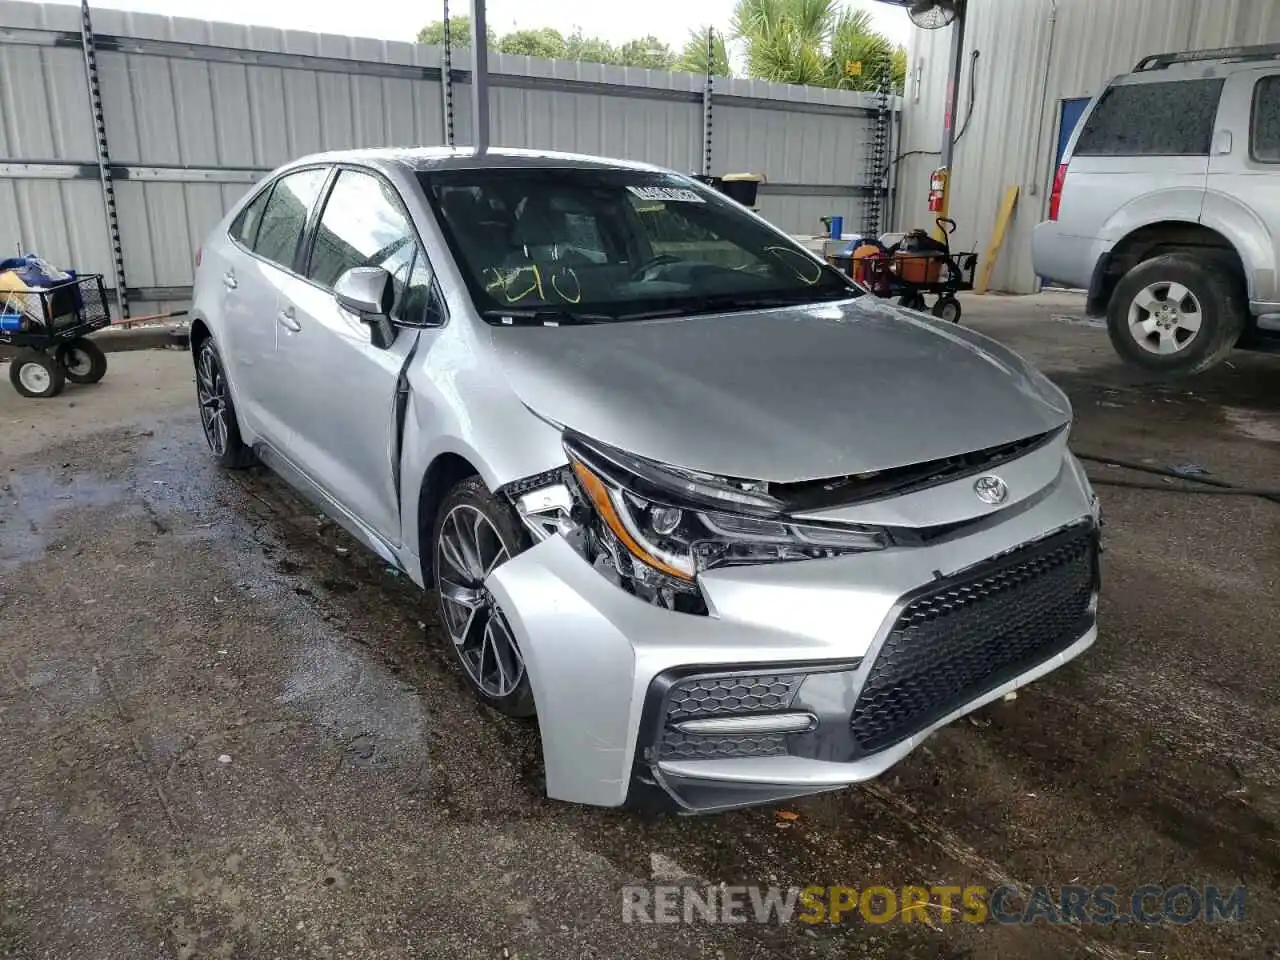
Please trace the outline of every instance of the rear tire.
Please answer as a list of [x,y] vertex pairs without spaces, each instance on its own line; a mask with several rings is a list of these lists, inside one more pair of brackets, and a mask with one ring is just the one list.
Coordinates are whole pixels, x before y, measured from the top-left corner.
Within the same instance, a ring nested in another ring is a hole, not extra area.
[[245,469],[258,461],[251,448],[243,443],[236,413],[220,356],[212,337],[207,337],[198,344],[196,355],[196,384],[198,405],[206,441],[219,465],[231,469]]
[[936,317],[950,323],[959,323],[962,313],[962,308],[958,299],[950,296],[941,296],[932,309],[932,314]]
[[447,495],[437,512],[431,538],[434,582],[440,600],[441,618],[452,648],[477,698],[510,717],[525,718],[535,715],[534,698],[524,661],[513,632],[495,597],[483,586],[489,573],[528,546],[528,538],[513,511],[490,493],[480,478],[472,476],[458,483]]
[[30,349],[22,349],[11,361],[9,375],[13,387],[23,397],[37,399],[51,398],[59,394],[65,386],[65,376],[62,368],[55,358],[41,351]]
[[1246,325],[1246,305],[1235,277],[1217,263],[1190,253],[1175,253],[1155,257],[1137,265],[1121,278],[1112,294],[1107,313],[1108,333],[1117,352],[1127,363],[1171,375],[1190,375],[1209,369],[1228,356]]
[[100,347],[89,338],[78,338],[57,347],[57,359],[65,373],[66,379],[78,384],[91,384],[99,382],[107,372],[107,357]]

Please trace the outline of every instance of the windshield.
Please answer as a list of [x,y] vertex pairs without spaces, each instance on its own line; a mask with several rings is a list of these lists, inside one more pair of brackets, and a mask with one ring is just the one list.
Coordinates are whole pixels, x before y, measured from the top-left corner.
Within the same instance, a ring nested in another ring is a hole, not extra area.
[[591,322],[754,308],[852,297],[858,293],[847,280],[713,190],[674,174],[634,171],[503,167],[423,173],[419,176],[480,312],[491,321],[517,317]]

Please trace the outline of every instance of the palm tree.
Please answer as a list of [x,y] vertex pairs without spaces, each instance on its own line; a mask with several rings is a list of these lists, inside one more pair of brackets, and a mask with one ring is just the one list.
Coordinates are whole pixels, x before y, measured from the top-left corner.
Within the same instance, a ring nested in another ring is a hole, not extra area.
[[[698,29],[690,30],[688,38],[672,70],[703,75],[708,72],[708,56],[707,33],[709,27],[703,27]],[[710,72],[716,76],[728,77],[732,75],[724,34],[717,29],[713,35],[711,66]]]
[[732,23],[733,35],[744,43],[748,75],[777,82],[867,90],[878,89],[884,77],[894,75],[894,49],[888,39],[871,28],[871,15],[863,10],[844,10],[837,0],[738,0]]

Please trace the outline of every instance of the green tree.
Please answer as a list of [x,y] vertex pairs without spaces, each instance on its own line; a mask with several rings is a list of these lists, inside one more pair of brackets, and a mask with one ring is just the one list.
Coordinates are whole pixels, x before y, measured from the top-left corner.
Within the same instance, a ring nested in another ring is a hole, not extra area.
[[585,37],[578,28],[566,38],[565,59],[606,64],[613,64],[618,62],[618,53],[612,45],[606,41],[593,37]]
[[899,95],[904,94],[907,71],[907,52],[905,47],[899,46],[893,51],[891,66],[893,81],[893,91]]
[[[895,51],[889,40],[871,28],[871,14],[861,10],[842,10],[837,0],[738,0],[732,22],[733,35],[744,43],[747,75],[769,81],[860,90],[877,90],[886,74],[894,77]],[[901,66],[905,77],[905,52]]]
[[[708,26],[691,31],[679,57],[671,68],[678,71],[703,75],[707,74],[707,34]],[[711,74],[726,77],[732,75],[724,34],[718,30],[713,35]]]
[[524,55],[550,59],[565,59],[567,47],[565,38],[560,32],[552,28],[517,30],[500,37],[495,48],[500,53]]
[[647,35],[640,38],[628,41],[618,49],[617,63],[624,66],[632,66],[658,70],[670,70],[676,59],[675,55],[668,45],[652,35]]
[[[469,17],[465,16],[450,17],[451,46],[457,48],[469,48],[471,44],[471,22]],[[443,45],[444,21],[438,20],[429,23],[419,30],[416,39],[419,44]],[[486,32],[490,46],[494,44],[496,38],[492,28],[488,28]]]

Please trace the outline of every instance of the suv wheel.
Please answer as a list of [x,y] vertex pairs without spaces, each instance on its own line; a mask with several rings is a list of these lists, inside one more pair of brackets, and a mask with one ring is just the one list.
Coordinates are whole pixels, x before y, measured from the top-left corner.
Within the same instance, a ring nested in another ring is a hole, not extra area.
[[1245,308],[1232,275],[1220,265],[1191,254],[1180,253],[1157,256],[1134,267],[1118,283],[1111,298],[1107,318],[1109,336],[1122,359],[1148,369],[1174,374],[1191,374],[1206,370],[1221,361],[1232,349],[1246,324]]
[[535,714],[533,694],[516,637],[496,599],[484,585],[491,571],[521,551],[527,542],[515,515],[491,495],[479,477],[470,477],[452,488],[437,512],[432,538],[434,577],[443,620],[453,648],[471,685],[481,700],[511,717],[530,717]]

